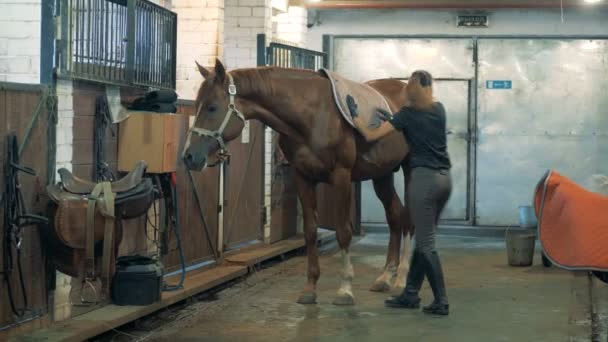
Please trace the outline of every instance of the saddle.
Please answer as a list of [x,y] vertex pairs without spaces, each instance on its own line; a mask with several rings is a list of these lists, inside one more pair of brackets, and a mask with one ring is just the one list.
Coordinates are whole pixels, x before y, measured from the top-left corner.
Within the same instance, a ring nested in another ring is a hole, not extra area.
[[65,247],[75,250],[85,250],[85,256],[84,265],[79,265],[80,272],[78,276],[91,280],[98,279],[95,270],[95,244],[103,240],[103,250],[101,279],[103,289],[107,291],[109,284],[113,254],[112,246],[116,246],[114,233],[121,220],[135,218],[145,214],[154,201],[154,188],[151,179],[143,177],[148,166],[143,160],[136,164],[135,168],[122,178],[116,181],[95,183],[77,177],[65,168],[58,170],[60,182],[47,187],[47,193],[53,205],[54,237]]
[[[391,110],[389,105],[385,98],[376,90],[370,86],[364,83],[359,83],[345,78],[334,72],[324,69],[320,69],[321,74],[325,76],[329,79],[332,86],[332,92],[337,106],[344,119],[355,129],[355,125],[352,119],[347,101],[347,97],[352,97],[357,106],[359,117],[365,121],[370,128],[376,128],[384,121],[391,119]],[[386,112],[382,114],[379,110]]]
[[567,270],[608,271],[608,216],[608,197],[588,190],[555,171],[550,170],[541,179],[537,185],[534,194],[534,205],[538,221],[539,237],[544,253],[552,263]]

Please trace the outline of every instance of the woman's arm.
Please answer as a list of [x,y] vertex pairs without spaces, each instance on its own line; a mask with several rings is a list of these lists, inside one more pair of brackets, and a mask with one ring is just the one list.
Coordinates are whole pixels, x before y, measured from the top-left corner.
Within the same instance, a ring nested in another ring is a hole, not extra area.
[[[388,121],[383,121],[379,127],[374,129],[370,129],[362,119],[358,115],[358,111],[357,106],[352,96],[348,95],[346,99],[348,107],[354,122],[355,126],[368,142],[374,141],[379,139],[387,135],[395,130],[394,124]],[[384,118],[388,120],[387,113],[379,109],[380,115],[384,116]]]

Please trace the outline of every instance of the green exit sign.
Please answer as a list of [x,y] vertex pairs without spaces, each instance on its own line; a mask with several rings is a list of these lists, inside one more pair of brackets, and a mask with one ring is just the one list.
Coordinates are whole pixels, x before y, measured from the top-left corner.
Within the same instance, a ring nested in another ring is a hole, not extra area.
[[488,16],[486,15],[459,15],[457,19],[457,26],[460,27],[488,27],[489,25]]

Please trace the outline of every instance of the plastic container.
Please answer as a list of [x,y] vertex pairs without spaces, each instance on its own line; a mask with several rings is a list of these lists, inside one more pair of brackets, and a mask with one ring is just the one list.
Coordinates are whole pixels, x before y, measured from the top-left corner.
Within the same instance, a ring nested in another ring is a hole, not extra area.
[[117,305],[148,305],[156,302],[161,299],[162,282],[163,267],[161,263],[151,258],[135,255],[137,256],[126,256],[118,258],[117,263],[117,268],[113,278],[111,293],[113,303]]
[[519,223],[520,227],[525,228],[531,228],[536,227],[538,223],[537,220],[534,208],[531,206],[519,206]]
[[535,249],[536,234],[535,233],[523,230],[507,230],[505,238],[508,258],[508,264],[511,266],[531,266],[533,262],[533,258]]

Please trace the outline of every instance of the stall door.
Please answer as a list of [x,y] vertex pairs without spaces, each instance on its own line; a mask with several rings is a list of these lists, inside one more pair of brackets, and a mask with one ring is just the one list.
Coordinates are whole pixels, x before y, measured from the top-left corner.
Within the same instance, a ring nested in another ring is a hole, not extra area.
[[606,110],[608,106],[608,61],[608,40],[508,39],[480,39],[478,45],[479,52],[478,113],[478,131],[476,184],[478,224],[504,226],[518,224],[518,206],[531,205],[535,186],[547,169],[554,169],[584,186],[594,173],[606,174],[608,170],[608,116]]

